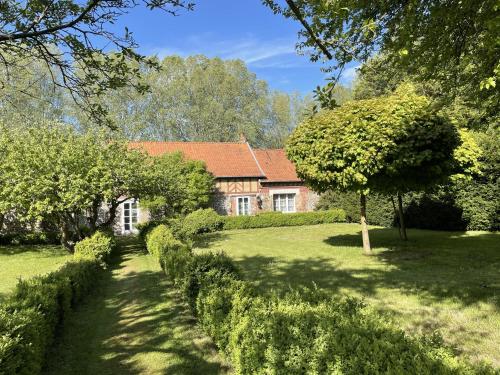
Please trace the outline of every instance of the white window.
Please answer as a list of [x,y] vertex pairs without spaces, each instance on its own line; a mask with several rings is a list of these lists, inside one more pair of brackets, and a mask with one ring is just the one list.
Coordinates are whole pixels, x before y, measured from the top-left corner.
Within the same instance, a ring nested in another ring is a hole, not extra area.
[[138,221],[138,206],[137,201],[130,201],[123,204],[123,232],[126,233],[135,232]]
[[237,197],[237,215],[249,215],[251,214],[250,201],[250,197]]
[[287,212],[294,212],[296,211],[295,206],[295,194],[274,194],[273,197],[273,205],[274,211]]

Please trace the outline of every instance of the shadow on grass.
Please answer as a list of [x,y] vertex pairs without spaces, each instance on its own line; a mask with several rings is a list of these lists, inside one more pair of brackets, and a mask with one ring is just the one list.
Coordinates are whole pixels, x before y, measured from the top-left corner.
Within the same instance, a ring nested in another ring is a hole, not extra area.
[[43,253],[46,257],[53,256],[60,256],[66,253],[61,246],[55,245],[0,245],[0,256],[16,255],[29,252],[30,253]]
[[138,267],[133,265],[134,258],[143,255],[143,249],[132,243],[122,246],[123,251],[114,261],[110,271],[105,273],[99,283],[99,293],[88,298],[68,321],[65,331],[52,353],[50,362],[45,372],[47,374],[148,374],[157,373],[180,374],[220,374],[228,370],[216,360],[210,361],[206,360],[216,352],[210,341],[200,335],[194,325],[193,319],[168,282],[162,272],[146,270],[136,271]]
[[[271,256],[247,256],[238,261],[240,267],[264,290],[275,289],[282,290],[292,286],[310,286],[314,283],[336,294],[342,288],[358,292],[365,296],[375,296],[381,288],[397,289],[404,294],[418,294],[425,302],[440,301],[451,299],[465,305],[481,302],[491,303],[500,309],[500,235],[491,233],[487,233],[470,236],[455,232],[409,231],[410,241],[406,242],[399,240],[397,231],[392,229],[371,229],[370,236],[375,255],[375,262],[362,263],[358,268],[342,266],[332,252],[332,257],[317,257],[294,259],[279,258]],[[323,242],[333,247],[342,247],[343,252],[352,248],[353,256],[358,256],[361,249],[361,234],[331,236]]]
[[194,241],[194,247],[197,248],[203,249],[208,248],[214,243],[227,239],[228,237],[227,233],[223,232],[215,232],[213,233],[209,233],[197,236]]

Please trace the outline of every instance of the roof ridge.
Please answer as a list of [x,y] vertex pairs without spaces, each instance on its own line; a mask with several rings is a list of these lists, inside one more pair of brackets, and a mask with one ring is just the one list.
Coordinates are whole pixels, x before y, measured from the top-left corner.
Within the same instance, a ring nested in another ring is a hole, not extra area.
[[260,165],[256,156],[253,150],[248,142],[246,142],[246,146],[247,145],[252,156],[259,170],[262,174],[262,176],[266,177],[267,180],[267,177]]

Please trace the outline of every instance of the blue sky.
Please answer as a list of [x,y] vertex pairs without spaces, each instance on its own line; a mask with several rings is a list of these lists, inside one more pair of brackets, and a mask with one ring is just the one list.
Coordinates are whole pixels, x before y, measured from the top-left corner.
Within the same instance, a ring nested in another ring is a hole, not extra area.
[[[250,70],[256,73],[258,78],[266,80],[271,88],[289,92],[297,91],[303,94],[308,94],[318,85],[324,85],[326,76],[320,69],[321,63],[311,63],[307,56],[298,56],[295,50],[299,25],[294,21],[286,19],[279,15],[274,15],[270,9],[261,4],[261,0],[196,0],[195,10],[191,12],[182,12],[180,16],[174,17],[159,11],[152,11],[142,8],[136,8],[129,14],[122,17],[117,27],[128,26],[140,46],[139,51],[144,54],[156,54],[160,57],[175,54],[183,56],[202,54],[212,57],[217,56],[226,59],[240,59],[245,61]],[[346,69],[342,79],[343,84],[349,84],[355,76],[355,64]]]

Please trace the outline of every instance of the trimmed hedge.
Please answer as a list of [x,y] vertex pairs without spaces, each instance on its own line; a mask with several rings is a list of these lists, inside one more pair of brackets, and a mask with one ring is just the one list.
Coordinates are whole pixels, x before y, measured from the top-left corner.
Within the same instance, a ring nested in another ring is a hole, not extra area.
[[333,209],[326,211],[321,211],[297,213],[291,213],[269,212],[253,216],[222,216],[224,223],[223,230],[237,229],[246,229],[255,228],[276,227],[293,226],[312,225],[328,223],[342,222],[346,222],[346,215],[344,210],[340,209]]
[[[82,241],[84,244],[80,245],[80,254],[64,265],[58,270],[43,276],[39,276],[19,282],[14,292],[4,304],[0,305],[0,374],[24,374],[28,375],[39,374],[44,364],[48,350],[53,343],[56,335],[62,327],[68,315],[73,308],[83,297],[89,293],[95,282],[97,273],[102,269],[102,262],[112,250],[114,241],[105,233],[96,233],[92,238]],[[91,248],[92,244],[96,247]]]
[[182,227],[181,232],[183,237],[191,239],[198,235],[205,233],[209,233],[217,231],[222,229],[224,224],[223,217],[218,214],[213,209],[210,208],[206,209],[200,209],[191,213],[186,216],[182,222]]
[[[377,313],[355,298],[333,298],[323,291],[306,289],[290,292],[282,296],[260,297],[251,283],[244,281],[231,259],[223,254],[206,253],[198,256],[186,251],[183,263],[176,263],[179,268],[175,273],[166,272],[179,288],[204,331],[211,336],[218,347],[230,359],[236,374],[376,374],[496,374],[489,365],[473,365],[454,356],[443,344],[439,336],[413,338],[407,335],[400,329],[384,322]],[[148,250],[161,262],[178,256],[180,247],[168,245],[177,241],[166,226],[162,226],[155,235],[156,228],[148,237]],[[157,241],[166,243],[158,245]]]
[[60,244],[60,237],[59,233],[51,232],[33,232],[27,233],[23,232],[21,233],[10,233],[0,234],[0,245],[37,245]]

